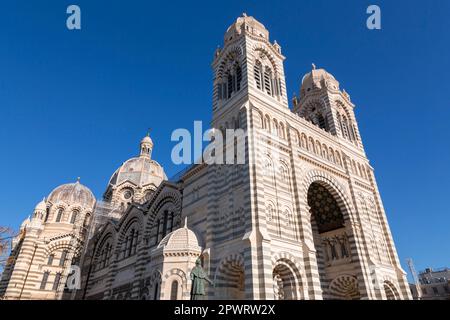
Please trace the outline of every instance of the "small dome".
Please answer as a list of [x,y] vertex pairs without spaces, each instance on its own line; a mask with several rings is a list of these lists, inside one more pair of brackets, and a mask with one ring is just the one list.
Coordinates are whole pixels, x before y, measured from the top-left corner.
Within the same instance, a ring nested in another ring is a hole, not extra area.
[[197,237],[193,231],[188,228],[186,222],[184,227],[178,229],[172,232],[162,239],[157,248],[163,248],[167,250],[184,251],[202,251],[198,241]]
[[45,198],[42,200],[36,205],[35,210],[36,211],[41,211],[45,212],[47,208],[47,205],[45,201]]
[[53,204],[61,201],[70,204],[79,204],[85,207],[93,207],[96,201],[94,196],[90,189],[83,185],[78,181],[76,182],[62,185],[54,189],[50,194],[47,200]]
[[312,71],[306,74],[302,79],[301,92],[305,93],[315,88],[322,88],[322,80],[326,83],[328,82],[332,89],[339,90],[339,83],[334,77],[334,76],[329,73],[324,69],[316,69],[314,64]]
[[149,135],[145,136],[141,141],[141,144],[149,144],[153,145],[153,142]]
[[267,40],[269,40],[269,33],[263,24],[258,21],[252,16],[247,16],[244,12],[241,17],[238,17],[236,21],[228,28],[225,34],[225,43],[233,39],[235,35],[240,35],[243,27],[250,33],[257,36],[265,38]]

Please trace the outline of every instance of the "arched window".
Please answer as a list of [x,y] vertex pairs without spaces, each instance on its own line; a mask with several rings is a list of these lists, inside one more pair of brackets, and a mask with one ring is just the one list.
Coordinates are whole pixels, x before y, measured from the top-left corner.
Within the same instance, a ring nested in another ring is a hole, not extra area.
[[240,68],[239,64],[236,64],[235,68],[236,76],[236,91],[239,91],[241,89],[242,73],[241,66]]
[[54,258],[54,254],[50,254],[48,258],[47,264],[50,265],[54,264],[53,263]]
[[49,271],[45,271],[43,275],[42,282],[41,280],[40,290],[45,290],[46,288],[46,287],[50,273]]
[[335,159],[334,152],[332,148],[329,148],[329,160],[334,163],[335,163]]
[[328,131],[328,124],[326,119],[323,115],[319,113],[317,116],[317,119],[318,125],[320,128]]
[[46,210],[46,212],[44,222],[47,222],[48,220],[50,211],[48,207]]
[[88,214],[90,213],[86,214],[85,219],[83,223],[83,227],[87,228],[90,222],[90,214]]
[[[137,249],[138,240],[139,232],[135,227],[133,227],[127,230],[125,239],[122,246],[122,256],[123,258],[127,258],[134,255],[136,253]],[[106,250],[110,250],[112,249],[108,249]]]
[[349,139],[348,124],[347,118],[344,115],[342,123],[343,127],[343,134],[344,138]]
[[60,284],[61,278],[61,273],[56,273],[55,278],[53,285],[53,286],[52,290],[56,291],[56,289],[57,291]]
[[352,170],[354,174],[358,174],[356,166],[356,162],[353,160],[351,160]]
[[235,62],[233,65],[229,66],[229,69],[225,73],[223,80],[219,81],[217,85],[217,90],[219,99],[228,99],[232,97],[233,92],[237,92],[241,89],[242,75],[242,70],[238,62]]
[[109,242],[105,244],[99,254],[97,260],[96,269],[99,270],[104,268],[108,266],[109,265],[112,251],[112,246]]
[[339,126],[342,136],[344,136],[344,129],[341,116],[338,112],[337,117],[337,118]]
[[266,114],[264,121],[264,128],[270,132],[270,117],[267,115]]
[[71,224],[75,224],[78,214],[78,211],[76,210],[74,210],[72,214],[70,222]]
[[336,161],[339,166],[342,166],[342,162],[340,154],[337,150],[336,153]]
[[132,244],[131,255],[134,255],[136,252],[138,240],[139,231],[136,230],[133,235]]
[[67,258],[68,252],[67,250],[63,250],[63,252],[62,252],[59,264],[59,266],[64,266],[66,262]]
[[254,76],[255,80],[256,88],[266,93],[271,96],[281,96],[282,92],[281,81],[277,79],[274,73],[272,66],[262,64],[261,61],[257,60],[254,66]]
[[167,210],[165,210],[162,215],[156,222],[156,243],[157,243],[164,238],[167,234],[173,230],[174,224],[174,213]]
[[171,287],[170,300],[177,300],[178,294],[178,281],[174,280],[171,285]]
[[314,140],[313,139],[312,137],[309,137],[309,148],[308,148],[310,152],[315,153],[316,153]]
[[227,98],[229,99],[231,96],[234,88],[233,87],[233,74],[232,76],[230,69],[227,73],[226,77],[227,83]]
[[276,119],[273,119],[273,124],[272,133],[276,135],[278,135],[278,123]]
[[316,141],[316,151],[317,155],[321,156],[322,154],[322,149],[321,144],[317,139]]
[[254,76],[256,84],[257,89],[262,90],[262,66],[260,62],[258,61],[257,61],[254,67]]
[[57,222],[61,222],[62,216],[64,211],[61,207],[59,210],[58,208],[56,219],[55,221]]
[[134,239],[135,230],[133,229],[132,228],[128,236],[127,235],[127,240],[126,247],[127,245],[126,252],[126,257],[127,257],[131,256],[133,248],[133,242],[135,238]]
[[350,132],[350,136],[352,141],[355,141],[356,139],[356,137],[353,125],[351,124],[349,124]]
[[327,160],[328,160],[328,148],[325,144],[323,145],[322,146],[322,157]]
[[268,67],[266,67],[264,71],[264,88],[267,94],[271,96],[273,95],[273,83],[272,72],[270,68]]

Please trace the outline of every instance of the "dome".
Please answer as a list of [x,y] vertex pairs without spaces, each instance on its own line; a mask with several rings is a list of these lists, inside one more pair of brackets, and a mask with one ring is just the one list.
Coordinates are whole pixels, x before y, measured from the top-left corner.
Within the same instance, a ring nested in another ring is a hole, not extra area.
[[45,212],[47,208],[47,205],[45,201],[45,198],[42,200],[36,205],[35,210],[36,211],[41,211]]
[[151,154],[153,146],[153,140],[147,135],[141,140],[140,147],[140,154],[138,157],[134,157],[124,162],[114,173],[110,179],[109,185],[118,185],[126,181],[128,181],[139,187],[142,187],[151,184],[157,186],[164,180],[168,180],[161,165],[156,161],[151,159]]
[[249,33],[265,38],[267,40],[269,40],[269,33],[263,24],[258,21],[252,16],[247,16],[244,12],[241,17],[238,17],[236,21],[227,29],[225,36],[225,42],[232,40],[233,36],[241,34],[242,28],[243,26],[247,29]]
[[153,145],[153,141],[152,140],[149,136],[148,134],[147,136],[146,136],[141,140],[141,144],[144,144],[145,143]]
[[334,77],[334,76],[329,73],[324,69],[317,69],[313,63],[313,68],[311,72],[307,73],[302,79],[301,92],[305,93],[315,88],[322,88],[322,82],[324,81],[327,86],[331,86],[331,89],[339,90],[339,83]]
[[96,201],[94,196],[90,189],[83,185],[78,181],[76,182],[62,185],[54,189],[50,194],[47,200],[53,204],[62,201],[70,204],[74,203],[79,204],[85,207],[93,207]]
[[162,239],[157,248],[163,248],[167,250],[186,251],[194,250],[195,251],[202,251],[198,241],[197,237],[193,231],[187,228],[187,223],[185,219],[185,224],[183,227],[176,230],[172,232]]
[[110,179],[109,184],[114,185],[118,185],[126,181],[128,181],[136,185],[141,187],[152,183],[157,186],[164,180],[168,180],[161,165],[157,162],[147,157],[140,157],[132,158],[123,163],[122,166],[117,169]]

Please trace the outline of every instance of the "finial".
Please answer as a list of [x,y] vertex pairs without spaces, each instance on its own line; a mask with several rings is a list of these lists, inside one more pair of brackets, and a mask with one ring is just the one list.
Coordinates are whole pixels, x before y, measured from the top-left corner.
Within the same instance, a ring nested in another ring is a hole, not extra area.
[[80,183],[80,177],[77,177],[77,179],[76,183]]
[[147,130],[147,135],[149,138],[151,130],[150,126]]
[[312,65],[312,70],[316,70],[316,66],[313,62]]
[[244,17],[247,17],[247,14],[245,12],[241,15]]
[[185,218],[184,224],[184,228],[187,228],[187,215]]

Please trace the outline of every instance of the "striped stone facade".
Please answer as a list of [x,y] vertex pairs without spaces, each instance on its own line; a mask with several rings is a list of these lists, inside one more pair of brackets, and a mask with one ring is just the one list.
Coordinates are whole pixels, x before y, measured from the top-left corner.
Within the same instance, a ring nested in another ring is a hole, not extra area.
[[95,198],[89,189],[78,182],[60,186],[51,192],[48,198],[40,202],[36,207],[31,218],[26,219],[22,225],[19,234],[13,242],[13,247],[9,261],[5,269],[0,282],[0,298],[5,299],[63,299],[67,293],[65,287],[68,277],[75,271],[72,266],[79,264],[89,228],[91,223],[95,202]]
[[[243,149],[245,160],[243,164],[201,164],[192,166],[174,181],[142,186],[132,191],[140,194],[138,201],[133,201],[124,211],[95,225],[92,237],[83,247],[81,262],[81,288],[63,298],[82,299],[189,299],[191,286],[190,273],[198,258],[215,287],[206,287],[206,299],[411,299],[405,273],[401,268],[371,165],[365,153],[349,94],[339,88],[339,82],[325,70],[314,67],[302,80],[300,98],[294,97],[292,111],[288,104],[281,46],[269,41],[269,33],[262,24],[251,17],[243,15],[225,33],[223,48],[216,50],[212,66],[214,70],[212,127],[225,133],[227,129],[240,129],[244,132]],[[121,187],[134,188],[132,181],[124,178],[120,185],[112,178],[105,194],[115,201],[124,201]],[[27,253],[16,278],[23,278],[32,255],[35,241],[26,242],[25,236],[22,246]],[[224,149],[240,148],[234,140]],[[42,275],[38,272],[31,276],[38,281]],[[142,190],[151,192],[146,199]],[[41,260],[45,253],[37,253]]]

